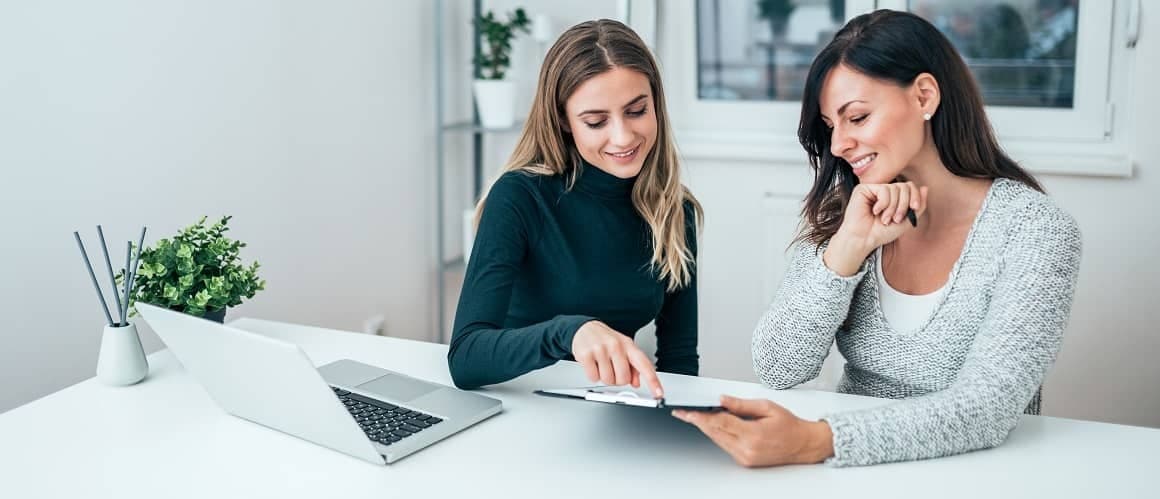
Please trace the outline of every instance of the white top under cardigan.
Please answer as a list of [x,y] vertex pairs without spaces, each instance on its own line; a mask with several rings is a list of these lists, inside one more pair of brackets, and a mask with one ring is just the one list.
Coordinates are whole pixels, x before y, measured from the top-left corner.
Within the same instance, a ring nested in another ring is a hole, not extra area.
[[875,267],[880,293],[879,298],[883,313],[889,326],[897,332],[902,333],[918,332],[926,324],[933,314],[948,286],[949,280],[940,288],[930,293],[919,295],[911,295],[896,290],[886,281],[882,268],[882,249],[880,246],[875,252],[878,263]]

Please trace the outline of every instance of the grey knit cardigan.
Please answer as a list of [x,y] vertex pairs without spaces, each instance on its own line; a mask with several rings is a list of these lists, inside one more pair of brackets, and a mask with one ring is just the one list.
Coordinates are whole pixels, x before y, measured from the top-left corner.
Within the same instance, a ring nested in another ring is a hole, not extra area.
[[1081,235],[1073,218],[1054,204],[1047,196],[1017,181],[998,179],[992,184],[951,273],[947,291],[923,328],[905,335],[892,330],[882,314],[873,266],[880,264],[872,254],[854,276],[840,277],[822,263],[823,246],[798,244],[779,291],[753,334],[753,368],[764,385],[777,389],[791,388],[816,377],[834,341],[847,361],[838,392],[902,400],[884,406],[823,416],[833,431],[834,454],[826,464],[846,466],[932,458],[996,446],[1004,441],[1024,411],[1038,413],[1039,388],[1058,351],[1069,314],[1081,258]]

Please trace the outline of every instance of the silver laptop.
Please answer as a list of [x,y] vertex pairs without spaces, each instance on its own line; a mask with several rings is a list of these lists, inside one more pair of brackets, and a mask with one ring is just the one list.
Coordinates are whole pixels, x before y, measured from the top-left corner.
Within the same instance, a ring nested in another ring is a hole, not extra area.
[[366,364],[344,359],[317,368],[297,345],[177,312],[138,302],[135,307],[179,360],[223,410],[233,415],[377,464],[391,463],[500,412],[503,405],[499,400],[410,377]]

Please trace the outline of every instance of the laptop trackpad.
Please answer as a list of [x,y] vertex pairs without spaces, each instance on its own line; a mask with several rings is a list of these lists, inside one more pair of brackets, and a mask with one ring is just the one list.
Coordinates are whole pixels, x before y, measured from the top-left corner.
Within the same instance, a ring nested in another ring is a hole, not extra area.
[[432,391],[439,389],[439,387],[428,383],[397,375],[388,374],[357,386],[361,390],[368,391],[388,399],[392,399],[401,402],[407,402]]

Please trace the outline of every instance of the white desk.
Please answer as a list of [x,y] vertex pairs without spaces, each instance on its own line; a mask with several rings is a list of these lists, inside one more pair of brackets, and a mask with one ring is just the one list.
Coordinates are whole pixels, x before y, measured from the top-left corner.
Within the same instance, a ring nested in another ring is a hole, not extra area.
[[[586,383],[577,364],[565,362],[483,391],[504,401],[504,412],[390,466],[376,466],[224,414],[166,350],[150,355],[151,375],[140,384],[121,388],[107,387],[92,379],[0,415],[0,497],[237,498],[428,497],[621,497],[772,498],[843,497],[971,497],[1160,497],[1155,477],[1160,468],[1160,430],[1026,415],[1005,444],[995,449],[929,461],[840,469],[817,465],[754,470],[741,468],[691,427],[659,411],[550,399],[530,394],[534,388],[572,386]],[[232,325],[298,343],[318,365],[346,357],[430,380],[450,384],[445,346],[242,318]],[[661,374],[667,389],[771,398],[807,418],[834,410],[872,406],[889,401],[805,390],[773,391],[748,383]]]

